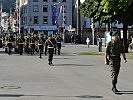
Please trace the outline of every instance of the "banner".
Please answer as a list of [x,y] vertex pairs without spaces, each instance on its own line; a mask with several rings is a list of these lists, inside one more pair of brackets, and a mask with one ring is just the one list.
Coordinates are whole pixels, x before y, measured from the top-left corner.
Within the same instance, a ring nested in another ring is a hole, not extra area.
[[52,11],[52,25],[56,25],[57,17],[56,18],[57,6],[56,5],[52,5],[51,7]]

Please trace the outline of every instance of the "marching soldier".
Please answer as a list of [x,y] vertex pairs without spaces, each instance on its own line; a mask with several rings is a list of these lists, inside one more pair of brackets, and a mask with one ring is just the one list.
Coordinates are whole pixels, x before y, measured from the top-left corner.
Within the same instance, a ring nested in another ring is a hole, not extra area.
[[105,64],[108,65],[108,63],[111,68],[111,72],[112,84],[112,90],[114,93],[119,92],[116,87],[118,75],[119,75],[120,68],[120,64],[121,60],[120,55],[122,54],[124,61],[127,62],[125,54],[124,47],[122,41],[120,41],[119,33],[117,32],[111,32],[112,36],[112,40],[108,43],[105,54]]
[[60,55],[61,47],[61,43],[62,39],[59,34],[58,34],[56,38],[57,47],[58,53],[58,55]]
[[9,34],[8,38],[7,36],[7,42],[8,40],[7,44],[8,50],[8,54],[11,55],[13,47],[13,37]]
[[24,39],[22,35],[18,38],[18,50],[20,55],[22,55],[23,51],[24,43]]
[[55,42],[53,38],[52,39],[52,35],[50,35],[46,41],[45,44],[45,48],[48,48],[48,59],[49,63],[47,64],[52,65],[53,65],[52,60],[53,60],[54,48],[55,44],[54,46],[55,43],[53,42]]
[[33,33],[30,39],[30,49],[31,55],[33,55],[35,51],[35,40],[36,42],[35,37]]
[[30,38],[28,36],[25,38],[25,42],[24,51],[29,54],[30,52]]
[[42,36],[40,35],[39,34],[38,45],[39,53],[39,57],[42,58],[42,56],[44,48],[44,44],[45,42]]
[[[44,43],[45,43],[45,41],[48,39],[48,36],[45,33],[43,38],[44,38]],[[45,55],[47,55],[47,47],[45,46],[45,50],[44,50]],[[46,45],[44,44],[44,45]]]

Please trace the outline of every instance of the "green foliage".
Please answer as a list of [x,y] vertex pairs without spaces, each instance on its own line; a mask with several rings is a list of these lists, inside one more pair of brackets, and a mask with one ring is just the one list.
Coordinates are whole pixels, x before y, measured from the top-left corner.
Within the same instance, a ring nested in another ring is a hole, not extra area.
[[119,21],[121,23],[127,23],[128,25],[133,23],[133,0],[84,0],[86,1],[82,4],[81,4],[80,8],[81,14],[82,15],[89,18],[93,18],[95,22],[96,21],[109,22]]

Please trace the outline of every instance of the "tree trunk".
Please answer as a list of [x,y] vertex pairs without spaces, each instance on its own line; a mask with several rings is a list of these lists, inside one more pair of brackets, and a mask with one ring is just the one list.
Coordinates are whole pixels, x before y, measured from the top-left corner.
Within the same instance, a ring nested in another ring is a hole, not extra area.
[[125,53],[128,53],[128,48],[127,37],[127,33],[128,25],[125,23],[123,23],[123,42],[125,49]]

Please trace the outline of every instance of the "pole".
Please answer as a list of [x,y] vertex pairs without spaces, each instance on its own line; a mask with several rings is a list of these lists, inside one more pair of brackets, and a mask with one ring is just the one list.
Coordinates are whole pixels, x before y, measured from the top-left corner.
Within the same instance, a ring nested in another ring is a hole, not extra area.
[[21,34],[21,29],[20,31],[21,25],[21,0],[19,0],[19,14],[18,12],[19,16],[19,28],[18,26],[19,30],[19,34]]
[[92,35],[92,40],[94,46],[94,35],[95,31],[94,33],[95,30],[94,25],[93,18],[91,19],[91,23]]
[[62,15],[63,18],[62,19],[63,23],[62,21],[63,33],[63,42],[65,42],[65,21],[64,23],[65,19],[64,16],[65,18],[64,13],[64,5],[62,5],[63,9],[63,17]]

